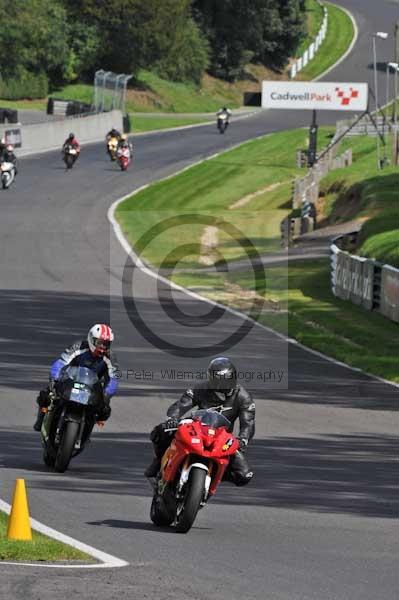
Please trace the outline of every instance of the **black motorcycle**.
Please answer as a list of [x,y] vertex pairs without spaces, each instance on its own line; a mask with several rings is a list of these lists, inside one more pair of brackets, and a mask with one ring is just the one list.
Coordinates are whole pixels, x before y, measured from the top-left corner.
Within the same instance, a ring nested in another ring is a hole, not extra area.
[[56,471],[62,473],[66,471],[72,458],[81,452],[89,438],[96,419],[96,415],[103,406],[103,387],[95,372],[85,367],[66,367],[56,385],[56,394],[43,421],[41,432],[41,439],[44,450],[43,457],[44,462],[47,466],[54,467]]

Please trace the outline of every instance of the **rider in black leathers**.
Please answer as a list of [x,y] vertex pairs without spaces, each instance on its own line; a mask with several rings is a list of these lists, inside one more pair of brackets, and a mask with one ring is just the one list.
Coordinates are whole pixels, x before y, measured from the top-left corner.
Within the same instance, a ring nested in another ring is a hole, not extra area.
[[246,447],[254,435],[255,429],[255,405],[250,393],[237,383],[237,375],[235,367],[229,359],[221,356],[211,361],[208,370],[208,380],[197,385],[192,389],[187,389],[178,401],[171,405],[167,412],[168,420],[153,429],[150,436],[154,449],[155,457],[144,473],[146,477],[155,477],[159,471],[161,458],[171,442],[172,434],[164,430],[176,428],[179,420],[187,411],[196,406],[200,409],[215,408],[231,421],[231,432],[235,421],[239,419],[239,428],[238,439],[241,447],[231,459],[224,478],[240,486],[248,484],[253,476],[245,456]]

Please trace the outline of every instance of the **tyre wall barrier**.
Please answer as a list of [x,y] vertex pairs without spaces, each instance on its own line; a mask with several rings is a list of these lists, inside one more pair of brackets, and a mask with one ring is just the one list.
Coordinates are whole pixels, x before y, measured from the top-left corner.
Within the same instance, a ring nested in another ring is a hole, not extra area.
[[12,129],[6,126],[0,126],[0,137],[7,136],[11,143],[11,135],[20,142],[20,148],[16,156],[22,156],[60,149],[71,131],[74,133],[81,144],[86,144],[98,142],[104,140],[107,132],[113,127],[122,130],[123,126],[123,117],[122,112],[118,110],[100,113],[93,115],[82,115],[78,117],[71,117],[60,120],[50,121],[38,124],[22,125],[18,128]]

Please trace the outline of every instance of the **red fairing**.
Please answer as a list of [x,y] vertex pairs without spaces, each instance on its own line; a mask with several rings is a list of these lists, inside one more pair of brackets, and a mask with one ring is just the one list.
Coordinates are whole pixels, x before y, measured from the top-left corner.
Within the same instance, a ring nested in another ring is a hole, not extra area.
[[174,439],[165,454],[162,460],[162,477],[165,482],[173,482],[176,477],[179,468],[182,463],[190,454],[194,459],[190,462],[195,462],[195,456],[208,458],[212,460],[210,471],[211,476],[210,495],[214,494],[223,476],[225,470],[228,465],[230,457],[239,449],[239,443],[233,434],[228,432],[225,427],[213,428],[198,421],[194,421],[190,423],[184,423],[179,426]]

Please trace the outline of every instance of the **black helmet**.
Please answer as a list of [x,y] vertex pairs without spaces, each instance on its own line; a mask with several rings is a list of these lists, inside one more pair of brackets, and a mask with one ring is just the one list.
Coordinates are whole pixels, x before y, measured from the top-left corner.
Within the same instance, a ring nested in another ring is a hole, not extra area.
[[237,380],[237,372],[235,367],[229,358],[223,357],[218,357],[211,361],[208,367],[207,374],[210,387],[216,391],[221,391],[225,393],[229,393],[236,388]]
[[74,133],[70,133],[68,137],[68,139],[73,140],[75,136],[75,135]]

